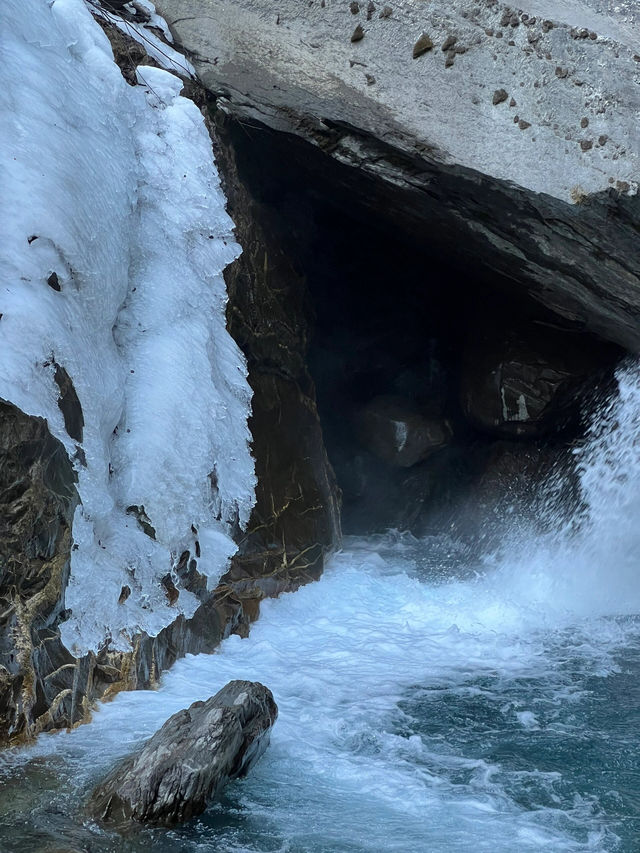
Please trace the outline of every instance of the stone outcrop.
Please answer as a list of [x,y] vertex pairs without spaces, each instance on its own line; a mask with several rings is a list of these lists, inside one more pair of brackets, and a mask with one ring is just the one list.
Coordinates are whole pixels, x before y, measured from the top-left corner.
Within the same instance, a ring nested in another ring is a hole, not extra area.
[[[638,9],[628,1],[604,11],[594,0],[569,0],[560,6],[550,0],[523,0],[517,9],[492,0],[473,6],[441,0],[423,4],[402,0],[369,14],[361,4],[355,20],[347,0],[281,1],[276,7],[266,0],[239,0],[231,6],[223,0],[162,0],[160,6],[180,42],[188,49],[205,85],[218,97],[218,105],[244,122],[257,123],[301,137],[345,167],[341,177],[355,202],[403,224],[406,233],[495,274],[575,325],[637,352],[640,347],[640,254],[637,249],[640,203],[636,193],[640,161],[637,115],[640,107],[640,64],[637,58]],[[351,42],[355,24],[362,27],[362,38]]]
[[75,475],[64,448],[49,432],[44,420],[26,415],[13,406],[0,401],[0,743],[27,730],[35,731],[63,720],[73,722],[84,715],[82,697],[77,690],[78,672],[74,660],[61,644],[56,628],[64,614],[64,588],[68,577],[71,543],[71,522],[76,504]]
[[88,812],[100,822],[124,828],[131,822],[165,825],[177,824],[203,812],[209,802],[217,796],[228,781],[245,775],[267,748],[271,729],[277,717],[277,708],[270,691],[258,682],[232,681],[208,700],[193,703],[190,707],[175,714],[133,755],[118,764],[89,797]]
[[261,203],[250,194],[239,168],[223,114],[215,113],[216,157],[239,243],[244,247],[242,255],[225,273],[229,295],[228,328],[247,358],[250,383],[254,393],[250,422],[257,477],[256,504],[246,532],[240,541],[240,550],[223,582],[244,598],[262,598],[317,578],[321,572],[324,554],[340,541],[340,506],[337,485],[326,454],[316,403],[315,389],[306,364],[309,333],[308,298],[304,277],[296,270],[272,224],[272,218]]
[[571,336],[549,333],[535,335],[535,327],[526,334],[512,330],[480,340],[468,346],[463,358],[460,379],[460,401],[465,416],[476,427],[484,431],[504,436],[522,436],[539,437],[553,429],[558,429],[575,409],[576,398],[585,380],[596,372],[598,367],[598,353],[585,351],[583,346],[572,344]]

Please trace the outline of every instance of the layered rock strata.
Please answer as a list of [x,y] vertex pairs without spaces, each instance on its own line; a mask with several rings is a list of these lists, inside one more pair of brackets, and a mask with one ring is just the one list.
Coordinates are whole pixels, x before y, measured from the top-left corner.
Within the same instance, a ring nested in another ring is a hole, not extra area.
[[[546,0],[524,0],[518,9],[493,0],[471,5],[440,0],[425,4],[402,0],[387,5],[318,0],[303,5],[294,0],[240,0],[231,7],[222,0],[163,0],[161,7],[176,36],[189,51],[203,81],[222,107],[244,122],[256,122],[300,137],[352,169],[350,191],[373,210],[403,222],[407,232],[501,274],[511,287],[529,295],[576,325],[636,351],[640,348],[640,254],[637,249],[640,203],[637,195],[640,161],[637,115],[640,108],[640,60],[637,43],[638,11],[630,2],[603,9],[592,0],[559,4]],[[355,26],[361,26],[362,37],[352,41]],[[425,50],[414,50],[424,35]]]

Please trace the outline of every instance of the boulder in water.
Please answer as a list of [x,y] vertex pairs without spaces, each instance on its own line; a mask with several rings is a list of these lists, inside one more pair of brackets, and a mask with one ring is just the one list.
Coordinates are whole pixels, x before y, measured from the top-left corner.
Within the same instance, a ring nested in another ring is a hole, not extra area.
[[394,396],[379,396],[370,401],[357,416],[357,430],[359,439],[364,446],[380,459],[396,467],[408,468],[425,459],[435,451],[447,445],[451,437],[451,430],[446,420],[439,416],[431,417],[420,412],[408,400]]
[[88,805],[89,813],[98,821],[123,827],[135,822],[164,825],[177,824],[201,813],[229,780],[244,776],[268,746],[271,728],[277,718],[277,707],[270,691],[260,683],[237,680],[230,682],[207,701],[199,701],[171,716],[140,750],[117,765],[92,793]]

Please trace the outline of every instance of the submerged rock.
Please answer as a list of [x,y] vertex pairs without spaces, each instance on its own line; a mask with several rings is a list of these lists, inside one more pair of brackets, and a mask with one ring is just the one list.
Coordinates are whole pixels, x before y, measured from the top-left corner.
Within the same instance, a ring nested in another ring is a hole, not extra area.
[[101,822],[125,826],[132,821],[164,825],[179,823],[199,814],[230,780],[243,776],[264,752],[269,743],[270,731],[277,717],[277,707],[270,691],[260,683],[239,680],[230,682],[214,696],[203,702],[199,701],[171,716],[142,749],[116,766],[102,783],[93,790],[88,805],[89,813]]

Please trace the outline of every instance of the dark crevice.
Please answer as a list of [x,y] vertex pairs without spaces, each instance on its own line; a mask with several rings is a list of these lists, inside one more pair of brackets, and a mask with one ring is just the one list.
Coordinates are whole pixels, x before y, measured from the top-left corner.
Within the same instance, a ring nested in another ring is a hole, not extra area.
[[[609,381],[622,350],[584,331],[582,322],[556,314],[532,297],[528,285],[520,282],[517,265],[502,270],[503,258],[477,255],[450,218],[411,209],[411,197],[398,195],[357,168],[342,165],[302,140],[260,128],[231,123],[229,127],[241,178],[267,214],[270,227],[307,288],[309,325],[308,364],[315,386],[327,450],[343,494],[343,527],[346,533],[364,533],[396,527],[422,533],[460,525],[460,505],[479,505],[518,489],[530,494],[532,479],[540,481],[570,458],[566,452],[583,435],[587,400]],[[483,514],[468,513],[460,535],[477,536]],[[394,448],[394,422],[410,432],[401,452]],[[470,191],[449,178],[436,194]],[[478,187],[478,197],[465,202],[476,209],[480,221],[486,199]]]

